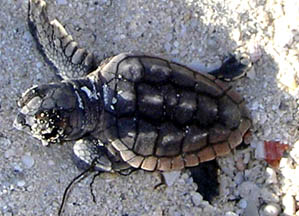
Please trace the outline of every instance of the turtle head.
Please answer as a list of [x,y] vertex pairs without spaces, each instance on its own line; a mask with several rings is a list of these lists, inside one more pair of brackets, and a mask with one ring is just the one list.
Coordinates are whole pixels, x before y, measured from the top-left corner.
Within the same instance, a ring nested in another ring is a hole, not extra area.
[[86,131],[84,131],[84,115],[84,110],[82,107],[82,100],[78,92],[75,91],[71,84],[64,82],[58,83],[48,84],[32,87],[26,91],[18,102],[18,106],[20,109],[14,122],[14,127],[28,133],[42,141],[43,145],[46,145],[54,143],[59,143],[65,140],[73,140],[83,136]]

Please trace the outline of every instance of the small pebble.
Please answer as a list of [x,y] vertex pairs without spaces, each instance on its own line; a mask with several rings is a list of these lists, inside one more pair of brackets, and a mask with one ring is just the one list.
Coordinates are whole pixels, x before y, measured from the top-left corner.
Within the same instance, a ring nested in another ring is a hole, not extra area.
[[121,33],[120,38],[121,40],[126,39],[126,35],[122,34]]
[[167,33],[165,37],[166,41],[171,41],[173,37],[172,34],[173,33],[168,33],[168,35]]
[[244,215],[247,216],[256,216],[258,215],[258,211],[257,204],[254,200],[250,199],[249,198],[247,205],[247,206],[244,211]]
[[199,206],[202,202],[203,201],[203,197],[201,196],[202,195],[196,192],[195,192],[193,193],[192,194],[192,198],[191,196],[192,202],[193,202],[195,206]]
[[29,31],[25,31],[23,37],[24,40],[28,42],[33,40],[33,38],[30,32]]
[[14,168],[14,172],[15,172],[19,173],[23,171],[23,170],[19,165],[15,165]]
[[241,184],[242,183],[244,179],[243,174],[242,172],[238,172],[235,177],[234,180],[237,185]]
[[229,211],[230,212],[226,212],[225,215],[226,216],[237,216],[239,215],[233,212]]
[[290,195],[287,194],[282,197],[282,204],[284,208],[284,209],[283,213],[287,216],[291,216],[295,214],[296,209],[296,205],[294,197]]
[[261,196],[264,202],[265,201],[267,203],[273,203],[271,202],[278,203],[280,199],[278,195],[279,194],[277,194],[267,187],[263,187],[261,191]]
[[162,216],[164,211],[159,207],[153,212],[153,216]]
[[176,55],[180,52],[179,51],[178,49],[174,49],[171,53],[172,55]]
[[247,206],[247,201],[245,199],[241,199],[238,204],[242,209],[245,209]]
[[261,47],[255,43],[253,45],[252,43],[250,47],[249,48],[250,56],[250,60],[254,63],[255,63],[259,60],[260,60],[263,54],[262,51]]
[[28,170],[29,169],[32,168],[34,164],[34,160],[33,157],[32,157],[28,155],[24,155],[22,158],[22,162],[25,166]]
[[20,187],[24,187],[26,183],[24,180],[20,180],[18,181],[17,182],[17,186]]
[[264,143],[261,141],[260,141],[256,143],[256,147],[255,156],[257,159],[263,159],[265,158],[265,154]]
[[236,166],[239,171],[243,171],[245,169],[245,165],[242,158],[238,158],[236,162]]
[[266,183],[269,184],[276,184],[277,182],[277,178],[275,170],[269,167],[267,167],[266,170],[266,176],[267,174]]
[[37,68],[41,68],[43,65],[43,63],[41,62],[37,62],[36,65]]
[[270,204],[266,204],[268,205],[264,206],[260,212],[260,215],[263,216],[278,216],[281,210],[279,205],[272,203]]
[[174,171],[170,172],[166,172],[162,173],[163,176],[166,184],[168,185],[166,186],[172,186],[179,176],[180,176],[181,172],[179,171]]
[[180,42],[176,41],[175,40],[174,45],[176,48],[179,47],[179,43]]
[[171,45],[167,42],[166,44],[165,42],[164,49],[168,52],[170,52],[171,48]]
[[247,73],[246,74],[246,75],[249,79],[254,80],[256,76],[256,73],[254,67],[251,67]]
[[244,181],[239,187],[239,189],[241,197],[246,198],[250,198],[252,200],[257,200],[260,195],[260,190],[258,186],[254,183],[249,181]]
[[67,4],[67,0],[56,0],[57,4],[60,5],[66,5]]
[[43,77],[41,73],[40,73],[36,75],[37,80],[41,80]]
[[56,163],[52,160],[49,160],[48,163],[49,166],[54,166],[55,164]]
[[251,158],[250,154],[248,151],[246,154],[245,152],[244,159],[243,160],[244,164],[248,164]]
[[254,101],[251,105],[250,109],[253,111],[253,110],[257,110],[259,107],[259,102],[258,101]]
[[291,74],[292,73],[286,73],[288,74],[284,74],[279,77],[279,81],[283,84],[291,89],[295,89],[299,86],[298,85],[296,81],[296,77],[295,73]]
[[216,49],[218,44],[216,40],[214,39],[209,39],[207,42],[209,48],[212,49]]
[[4,156],[5,158],[9,158],[15,155],[15,151],[12,149],[7,149],[9,150],[5,151]]
[[[0,145],[2,146],[6,146],[4,147],[10,146],[11,142],[10,140],[4,137],[1,137],[0,135]],[[0,104],[0,109],[1,107],[1,103]],[[0,134],[1,136],[1,132]],[[0,101],[1,102],[1,99]]]

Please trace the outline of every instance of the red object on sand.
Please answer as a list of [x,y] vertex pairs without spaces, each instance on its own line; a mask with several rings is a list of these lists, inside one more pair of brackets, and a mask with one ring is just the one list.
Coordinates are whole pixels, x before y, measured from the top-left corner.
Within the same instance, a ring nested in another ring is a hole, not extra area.
[[278,141],[264,141],[265,157],[265,161],[266,159],[267,163],[276,168],[280,165],[279,164],[280,160],[283,155],[283,154],[289,147],[289,145],[281,143]]

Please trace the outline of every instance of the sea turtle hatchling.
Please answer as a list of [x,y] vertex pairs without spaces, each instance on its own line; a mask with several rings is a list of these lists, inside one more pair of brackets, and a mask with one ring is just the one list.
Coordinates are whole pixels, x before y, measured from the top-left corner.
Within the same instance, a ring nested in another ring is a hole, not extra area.
[[221,68],[213,72],[216,76],[192,70],[184,66],[161,58],[143,54],[123,53],[104,60],[97,66],[92,55],[78,45],[57,20],[49,21],[47,14],[45,0],[29,0],[28,21],[31,33],[37,41],[38,47],[47,60],[56,68],[58,75],[62,78],[61,82],[46,84],[33,87],[27,90],[18,102],[20,110],[14,123],[16,128],[28,132],[33,136],[42,141],[43,145],[59,143],[70,140],[75,141],[73,149],[80,164],[90,165],[94,163],[96,169],[103,171],[116,172],[132,167],[152,171],[165,171],[178,170],[199,165],[199,163],[211,160],[218,156],[222,156],[227,154],[242,142],[251,125],[251,120],[242,97],[230,87],[217,78],[221,75],[227,80],[241,74],[243,65],[239,63],[232,58],[223,64]]

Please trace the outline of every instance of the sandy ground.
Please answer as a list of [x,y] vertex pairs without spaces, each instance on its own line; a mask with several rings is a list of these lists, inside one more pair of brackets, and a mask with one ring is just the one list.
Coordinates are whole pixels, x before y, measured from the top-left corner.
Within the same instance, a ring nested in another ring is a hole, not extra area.
[[[299,215],[299,141],[298,123],[299,119],[298,57],[299,25],[299,2],[292,0],[246,0],[242,1],[226,0],[154,0],[150,1],[134,0],[56,0],[48,1],[50,17],[59,19],[79,42],[83,46],[94,52],[99,59],[126,51],[136,50],[161,56],[198,68],[215,68],[221,64],[221,59],[229,53],[235,53],[254,63],[246,78],[233,82],[234,87],[245,97],[252,115],[254,125],[252,129],[253,139],[248,148],[238,150],[226,157],[218,159],[221,169],[219,174],[220,188],[220,196],[212,203],[203,201],[201,195],[196,192],[196,187],[188,171],[173,173],[169,177],[173,184],[167,187],[154,188],[160,181],[155,174],[138,171],[127,177],[106,175],[96,178],[93,189],[97,199],[96,205],[92,200],[89,190],[89,184],[93,178],[88,177],[73,187],[65,208],[65,215],[117,215],[121,216],[154,215],[168,215],[172,216],[187,215],[223,215],[227,216],[244,215]],[[27,25],[27,1],[20,0],[8,1],[0,0],[0,7],[0,155],[0,215],[56,215],[65,187],[80,172],[74,165],[71,159],[72,143],[46,148],[41,146],[39,141],[13,128],[12,123],[17,112],[16,101],[25,90],[33,85],[54,81],[58,81],[50,67],[43,60],[36,49]],[[284,154],[279,167],[273,170],[263,159],[262,149],[264,141],[274,140],[290,145],[289,150]]]

